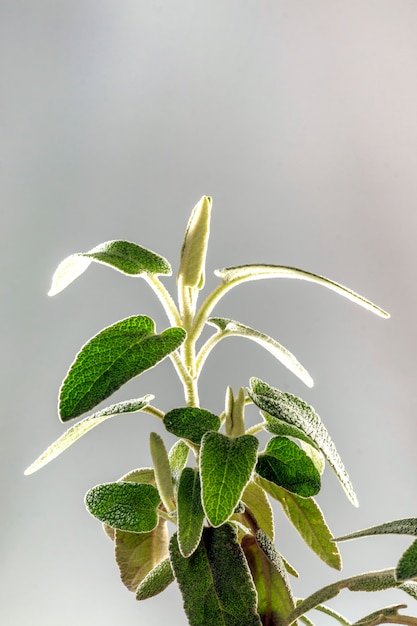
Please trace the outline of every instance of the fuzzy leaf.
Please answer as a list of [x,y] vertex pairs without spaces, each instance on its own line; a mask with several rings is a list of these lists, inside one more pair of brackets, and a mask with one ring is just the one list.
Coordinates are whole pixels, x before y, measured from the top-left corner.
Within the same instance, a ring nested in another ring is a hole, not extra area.
[[285,437],[274,437],[268,443],[265,451],[258,456],[258,460],[256,466],[256,472],[263,478],[280,486],[291,492],[307,498],[318,493],[321,485],[320,475],[314,464],[304,451],[299,448],[294,442]]
[[232,438],[222,434],[210,431],[203,435],[200,456],[201,477],[203,506],[207,517],[212,525],[216,527],[224,523],[233,513],[251,476],[256,463],[256,455],[259,441],[251,435],[244,435],[240,437]]
[[310,375],[294,356],[294,355],[276,341],[267,335],[233,320],[225,318],[210,318],[207,323],[211,324],[219,329],[221,335],[225,337],[233,336],[244,337],[251,340],[260,345],[269,352],[286,367],[309,387],[313,387],[313,381]]
[[368,536],[386,534],[391,534],[410,535],[417,536],[417,518],[405,518],[403,519],[395,520],[371,527],[335,538],[334,541],[343,541]]
[[150,448],[152,459],[154,466],[156,486],[157,486],[161,499],[168,512],[171,512],[175,510],[174,498],[174,491],[170,465],[168,455],[163,440],[160,435],[154,432],[150,432]]
[[118,389],[125,383],[155,365],[181,345],[185,338],[185,331],[178,327],[168,328],[160,334],[155,334],[155,323],[147,316],[133,316],[120,321],[100,332],[84,345],[71,366],[61,386],[59,401],[59,414],[62,422],[74,418],[91,409]]
[[407,607],[407,605],[402,604],[400,605],[390,606],[378,610],[366,616],[355,622],[352,626],[373,626],[377,624],[394,623],[405,623],[404,621],[398,622],[394,622],[391,620],[386,621],[384,618],[389,617],[399,617],[400,615],[399,610]]
[[139,399],[130,400],[114,404],[82,420],[70,428],[52,444],[25,470],[24,475],[32,474],[57,457],[80,438],[95,427],[115,415],[139,411],[146,407],[155,396],[149,394]]
[[85,503],[88,510],[94,517],[114,528],[134,533],[150,532],[156,527],[158,522],[157,507],[160,502],[159,494],[156,488],[150,484],[126,482],[100,484],[89,490],[85,497]]
[[313,498],[302,498],[279,487],[259,477],[256,480],[265,490],[272,497],[280,502],[284,512],[290,521],[308,546],[315,552],[318,557],[331,567],[341,571],[342,565],[342,560],[338,549],[333,540],[332,535],[324,519],[324,517],[320,508]]
[[162,274],[171,275],[172,271],[171,267],[167,260],[151,251],[129,241],[117,240],[102,243],[85,253],[77,253],[69,256],[60,263],[53,276],[50,290],[47,295],[53,296],[60,292],[83,273],[93,261],[108,265],[125,274],[138,276],[144,273],[158,275]]
[[189,407],[177,408],[166,413],[163,419],[167,431],[181,438],[185,438],[197,444],[201,444],[201,439],[207,431],[217,431],[220,427],[221,423],[219,417],[207,410],[195,407],[187,406]]
[[396,568],[396,578],[400,581],[405,581],[417,577],[417,540],[415,540],[408,549],[404,552],[399,561]]
[[216,270],[215,275],[221,278],[224,282],[232,287],[243,282],[262,279],[273,278],[291,278],[300,279],[319,284],[326,287],[374,313],[385,318],[389,317],[388,313],[368,300],[358,294],[336,282],[330,280],[322,276],[292,267],[272,265],[244,265],[242,266],[232,267]]
[[205,262],[209,235],[212,198],[208,196],[203,196],[193,210],[188,223],[181,251],[181,255],[180,266],[178,274],[178,281],[181,281],[184,286],[201,289],[204,285],[205,277]]
[[171,563],[183,597],[185,613],[191,626],[213,626],[217,625],[228,626],[261,626],[261,621],[256,612],[256,593],[246,561],[237,540],[235,531],[228,523],[218,528],[209,527],[204,529],[201,541],[196,551],[188,558],[184,558],[179,550],[176,533],[171,539],[170,544]]
[[186,558],[190,556],[196,549],[200,541],[203,529],[204,520],[205,516],[201,500],[201,490],[200,479],[198,471],[191,468],[184,468],[179,482],[177,499],[178,503],[178,543],[181,554]]
[[189,454],[189,448],[185,442],[178,440],[172,447],[168,455],[172,478],[175,487],[177,486],[181,473],[187,462]]
[[175,579],[171,564],[168,557],[148,573],[139,585],[136,591],[136,600],[144,600],[159,594],[167,588]]
[[135,592],[138,586],[148,573],[152,571],[161,561],[168,558],[168,547],[169,539],[166,520],[160,519],[158,525],[152,531],[138,534],[137,533],[127,532],[116,529],[115,534],[115,556],[120,572],[121,579],[125,586],[131,591]]
[[335,447],[325,427],[313,408],[297,397],[291,394],[282,392],[272,387],[257,378],[251,378],[250,383],[251,387],[248,391],[253,402],[262,410],[279,419],[295,426],[300,429],[306,434],[325,456],[334,471],[352,504],[358,506],[357,499],[345,468]]
[[250,528],[250,525],[246,519],[245,512],[250,514],[256,521],[257,529],[251,528],[254,532],[260,528],[273,540],[274,534],[273,511],[265,491],[261,486],[252,480],[247,485],[242,495],[241,501],[243,502],[245,509],[242,514],[236,515],[236,518]]

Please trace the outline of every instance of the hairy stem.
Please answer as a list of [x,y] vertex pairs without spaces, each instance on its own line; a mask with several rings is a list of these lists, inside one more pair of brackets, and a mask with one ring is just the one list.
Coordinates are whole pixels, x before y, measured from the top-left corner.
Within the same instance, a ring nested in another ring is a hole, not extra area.
[[155,292],[165,311],[172,326],[183,326],[179,312],[171,295],[163,284],[156,275],[144,273],[143,277]]

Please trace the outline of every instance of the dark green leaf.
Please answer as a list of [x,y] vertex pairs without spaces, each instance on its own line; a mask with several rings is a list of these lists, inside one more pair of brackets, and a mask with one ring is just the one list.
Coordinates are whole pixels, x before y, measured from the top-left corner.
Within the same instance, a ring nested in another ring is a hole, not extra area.
[[201,500],[201,490],[199,474],[197,470],[190,468],[184,468],[179,482],[177,500],[178,524],[178,543],[181,554],[186,558],[190,556],[198,546],[202,533],[204,521],[204,512]]
[[260,454],[256,466],[256,471],[261,477],[303,497],[308,497],[318,493],[321,485],[320,475],[314,464],[304,451],[299,448],[294,442],[285,437],[274,437],[269,441],[264,453]]
[[163,419],[166,429],[171,433],[178,437],[187,439],[199,445],[203,436],[207,431],[217,431],[220,427],[221,423],[219,417],[207,410],[189,406],[190,407],[176,408],[166,413]]
[[144,600],[159,594],[163,591],[173,582],[175,578],[173,573],[171,564],[169,559],[165,559],[149,572],[139,585],[136,591],[136,600]]
[[248,391],[253,402],[262,410],[274,417],[297,427],[305,433],[325,456],[334,471],[351,502],[357,507],[357,500],[347,473],[336,449],[325,427],[313,408],[297,397],[291,394],[282,392],[270,386],[259,379],[253,377],[250,381],[251,387]]
[[76,357],[67,374],[60,389],[59,406],[59,414],[62,422],[74,418],[91,409],[118,389],[129,380],[154,366],[181,345],[185,338],[186,332],[180,327],[169,328],[160,334],[155,334],[155,326],[153,320],[145,316],[133,316],[118,322],[103,330],[86,343]]
[[184,607],[190,626],[261,626],[261,621],[256,612],[256,594],[246,561],[237,540],[235,531],[228,523],[218,528],[205,528],[198,549],[188,558],[184,558],[179,550],[176,533],[171,539],[170,544],[171,563],[184,600]]
[[149,484],[129,482],[118,482],[101,484],[89,490],[85,497],[85,503],[89,512],[101,521],[114,528],[135,533],[150,532],[156,527],[158,522],[157,507],[160,502],[159,494],[156,488]]
[[212,525],[216,527],[224,523],[233,513],[251,476],[256,463],[256,456],[258,445],[258,440],[249,434],[234,438],[215,432],[207,432],[202,440],[200,459],[203,505],[206,515]]
[[400,581],[405,581],[417,577],[417,539],[411,545],[404,553],[401,557],[396,568],[396,578]]

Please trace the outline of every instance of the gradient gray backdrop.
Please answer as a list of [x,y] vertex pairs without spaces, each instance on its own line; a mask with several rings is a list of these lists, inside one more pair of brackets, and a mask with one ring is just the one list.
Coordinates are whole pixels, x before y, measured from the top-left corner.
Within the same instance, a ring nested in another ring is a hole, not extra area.
[[[52,300],[46,295],[54,268],[64,257],[110,239],[129,238],[166,256],[176,268],[183,233],[192,207],[204,193],[214,197],[207,286],[216,284],[211,270],[229,265],[261,262],[291,265],[329,276],[370,298],[393,314],[388,322],[317,286],[297,281],[266,281],[241,286],[226,297],[215,311],[271,334],[296,354],[314,377],[315,387],[309,390],[257,346],[238,338],[222,343],[208,360],[201,391],[202,406],[221,412],[226,383],[237,389],[253,375],[301,396],[315,407],[332,435],[357,490],[361,508],[353,509],[332,473],[326,469],[320,503],[335,535],[398,517],[417,516],[415,363],[417,180],[417,3],[413,0],[221,0],[200,1],[122,0],[3,0],[0,4],[1,150],[2,389],[1,440],[1,623],[10,626],[87,626],[186,624],[176,586],[140,605],[120,583],[109,540],[83,506],[84,491],[99,482],[114,480],[135,467],[149,465],[148,436],[151,430],[162,432],[158,421],[139,413],[107,422],[37,474],[25,478],[22,471],[65,429],[56,416],[56,397],[61,380],[81,344],[105,326],[131,314],[150,314],[162,331],[166,319],[148,285],[98,265]],[[303,575],[293,586],[300,597],[339,576],[310,554],[277,507],[278,538],[284,554]],[[392,565],[411,540],[382,537],[342,545],[346,575]],[[168,360],[115,394],[114,401],[154,392],[157,405],[166,410],[182,403],[181,390]],[[400,593],[349,596],[346,591],[333,604],[353,619],[385,604],[407,602],[417,615],[417,603]],[[331,623],[319,614],[317,624]]]

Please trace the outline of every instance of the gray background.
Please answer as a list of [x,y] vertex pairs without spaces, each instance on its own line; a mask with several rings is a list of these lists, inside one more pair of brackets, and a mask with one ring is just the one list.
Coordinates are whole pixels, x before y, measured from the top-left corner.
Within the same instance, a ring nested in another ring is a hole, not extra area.
[[[243,263],[279,263],[309,269],[345,284],[389,310],[393,317],[387,322],[322,288],[298,281],[257,282],[238,287],[215,310],[272,335],[296,354],[313,376],[316,385],[310,391],[256,345],[239,339],[225,341],[209,359],[201,383],[201,405],[221,412],[226,383],[237,389],[254,374],[280,388],[298,394],[314,406],[329,429],[355,485],[361,507],[354,510],[328,468],[319,502],[335,535],[392,519],[416,515],[415,372],[417,133],[417,2],[401,0],[149,1],[5,1],[0,2],[1,150],[2,391],[1,482],[1,622],[10,626],[88,625],[186,623],[176,586],[140,605],[119,581],[109,541],[83,507],[83,493],[95,483],[114,480],[132,468],[149,465],[148,436],[151,430],[162,432],[157,421],[140,413],[107,422],[40,472],[25,479],[23,469],[65,429],[56,417],[56,398],[60,382],[80,345],[103,327],[131,314],[151,314],[162,331],[167,321],[148,285],[97,265],[64,292],[50,300],[46,295],[55,266],[66,256],[110,239],[127,238],[161,253],[176,267],[183,233],[192,207],[204,193],[214,196],[207,288],[216,284],[212,269]],[[277,508],[278,545],[303,576],[294,583],[295,593],[302,596],[339,576],[308,551]],[[410,539],[382,537],[342,545],[345,575],[393,565]],[[165,410],[182,403],[181,390],[168,360],[115,394],[114,401],[154,392],[157,405]],[[416,602],[399,592],[351,596],[346,592],[331,604],[354,619],[383,604],[406,602],[417,615]],[[319,615],[318,624],[331,623]]]

